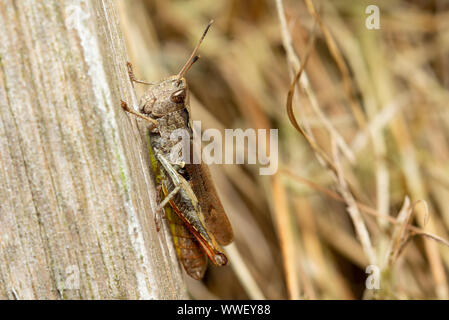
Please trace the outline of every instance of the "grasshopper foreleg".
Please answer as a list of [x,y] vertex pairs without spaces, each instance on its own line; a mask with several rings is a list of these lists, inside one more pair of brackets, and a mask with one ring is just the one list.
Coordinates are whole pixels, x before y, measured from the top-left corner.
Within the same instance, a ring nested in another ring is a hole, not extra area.
[[148,85],[153,85],[156,84],[152,82],[148,82],[136,79],[132,68],[132,64],[129,62],[127,62],[127,65],[129,77],[133,86],[134,86],[134,82],[143,84]]
[[125,101],[121,100],[121,106],[125,111],[134,115],[151,123],[151,127],[150,130],[154,129],[152,128],[157,128],[158,124],[157,120],[137,112],[130,108],[129,107],[127,103]]

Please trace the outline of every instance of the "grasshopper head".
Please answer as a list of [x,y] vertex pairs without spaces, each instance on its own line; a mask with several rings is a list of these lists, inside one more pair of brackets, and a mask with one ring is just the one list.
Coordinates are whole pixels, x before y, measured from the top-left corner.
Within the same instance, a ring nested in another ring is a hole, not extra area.
[[188,103],[188,87],[185,78],[180,78],[176,75],[163,80],[149,88],[142,98],[140,105],[141,112],[150,115],[155,118],[162,117],[172,112],[185,108]]
[[150,115],[154,118],[162,117],[172,112],[180,110],[188,106],[188,89],[186,81],[184,77],[193,64],[199,59],[197,52],[213,21],[211,20],[204,31],[202,36],[191,54],[191,55],[178,74],[170,77],[150,87],[141,99],[140,108],[142,113]]

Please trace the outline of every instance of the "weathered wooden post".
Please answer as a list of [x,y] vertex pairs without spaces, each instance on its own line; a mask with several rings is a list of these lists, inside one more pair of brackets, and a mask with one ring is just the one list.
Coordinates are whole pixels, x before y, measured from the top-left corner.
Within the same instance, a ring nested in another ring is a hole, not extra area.
[[126,70],[127,57],[113,0],[33,1],[4,0],[0,2],[0,124],[0,299],[174,299],[187,297],[178,264],[166,230],[156,231],[153,220],[154,186],[149,174],[142,129],[120,109],[120,99],[136,102]]

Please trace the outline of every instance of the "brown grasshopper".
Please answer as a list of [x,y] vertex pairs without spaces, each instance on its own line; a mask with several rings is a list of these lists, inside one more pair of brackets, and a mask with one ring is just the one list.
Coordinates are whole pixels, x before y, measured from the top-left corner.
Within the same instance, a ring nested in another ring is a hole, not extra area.
[[193,136],[192,123],[190,115],[189,94],[187,83],[184,77],[187,72],[199,57],[195,55],[213,20],[208,25],[188,60],[177,75],[171,76],[157,83],[150,83],[136,79],[133,74],[131,64],[127,63],[131,82],[146,84],[150,86],[141,98],[140,105],[140,113],[130,109],[126,103],[122,101],[122,106],[124,110],[151,123],[149,128],[150,152],[150,157],[153,169],[156,174],[156,182],[160,187],[159,198],[165,197],[159,204],[156,212],[165,207],[165,212],[175,244],[177,254],[186,272],[192,277],[199,280],[203,277],[207,266],[207,256],[214,265],[222,266],[227,264],[228,259],[220,245],[226,245],[233,241],[232,228],[217,194],[207,164],[192,164],[192,157],[187,161],[180,155],[170,153],[178,142],[171,139],[171,134],[176,130],[182,129],[187,133],[191,148]]

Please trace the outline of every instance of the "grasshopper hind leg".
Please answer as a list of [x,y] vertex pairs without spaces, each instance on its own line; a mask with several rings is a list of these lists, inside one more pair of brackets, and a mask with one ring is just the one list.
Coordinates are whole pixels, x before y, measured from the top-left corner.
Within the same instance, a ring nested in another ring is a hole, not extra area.
[[184,269],[188,275],[197,280],[201,280],[204,276],[207,266],[207,256],[196,239],[176,213],[173,211],[171,207],[167,206],[165,211],[167,219],[174,242],[175,249],[178,257]]
[[164,199],[159,205],[158,204],[157,211],[158,211],[164,208],[173,197],[179,192],[180,188],[180,187],[178,184]]

